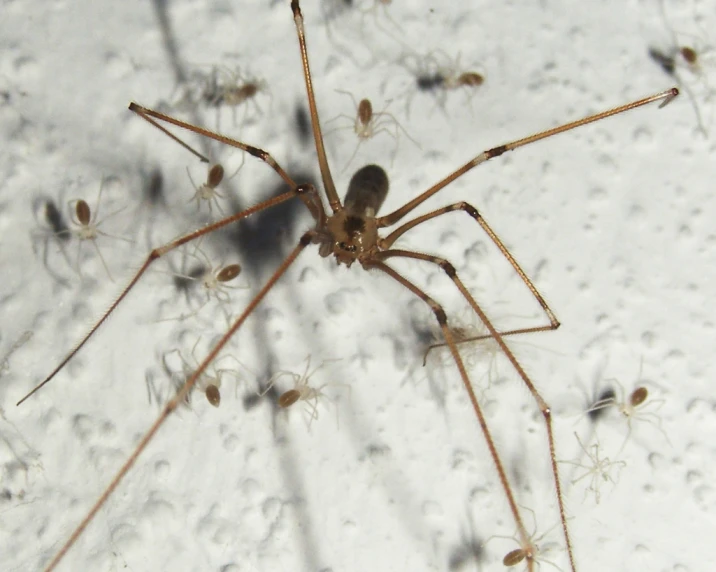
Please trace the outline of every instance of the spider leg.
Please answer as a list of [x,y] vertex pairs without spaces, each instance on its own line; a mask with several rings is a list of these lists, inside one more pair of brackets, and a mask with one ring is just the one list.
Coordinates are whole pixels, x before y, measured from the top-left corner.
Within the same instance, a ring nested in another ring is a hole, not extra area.
[[302,188],[295,185],[292,189],[282,194],[257,204],[252,207],[182,236],[163,246],[156,248],[150,252],[145,261],[131,280],[101,318],[45,379],[20,400],[17,405],[22,403],[46,384],[74,357],[90,338],[107,319],[140,279],[153,262],[178,247],[193,240],[220,228],[249,216],[264,209],[269,208],[298,196],[310,189]]
[[[560,322],[543,297],[499,237],[475,207],[464,201],[461,201],[423,215],[403,224],[382,240],[381,247],[388,250],[400,236],[420,224],[450,212],[463,211],[476,221],[507,260],[535,298],[549,320],[549,324],[547,325],[516,329],[498,333],[503,336],[555,330],[560,327]],[[491,334],[465,338],[457,343],[459,344],[478,341],[482,339],[493,338]],[[441,347],[446,344],[432,344],[426,351],[424,363],[430,350],[436,347]]]
[[[176,395],[167,403],[155,421],[139,442],[131,455],[118,471],[108,486],[70,537],[56,554],[46,568],[47,572],[54,569],[90,523],[126,475],[141,454],[167,419],[178,406],[183,403],[203,373],[255,309],[277,281],[287,270],[311,241],[314,231],[308,231],[301,237],[300,241],[287,257],[283,261],[245,309],[197,368],[186,380],[177,391]],[[146,262],[133,282],[136,281],[148,264]]]
[[[414,284],[391,267],[384,263],[382,259],[397,256],[426,260],[434,262],[431,257],[417,253],[408,253],[403,251],[399,254],[395,251],[384,251],[376,254],[372,259],[366,261],[363,266],[380,270],[404,286],[430,306],[444,335],[476,416],[497,471],[503,489],[522,540],[526,544],[529,538],[521,516],[496,446],[483,412],[473,388],[463,362],[453,338],[453,334],[447,324],[447,316],[441,305]],[[485,315],[484,319],[495,337],[501,341],[500,337]],[[485,314],[476,305],[482,318]]]
[[378,228],[389,227],[396,223],[415,208],[458,178],[478,165],[505,153],[566,131],[616,115],[656,101],[661,101],[659,108],[664,107],[680,94],[677,88],[670,89],[596,114],[513,141],[484,151],[451,173],[422,193],[395,211],[389,214],[376,219]]
[[552,469],[562,528],[572,571],[576,570],[564,503],[555,450],[551,408],[543,398],[498,331],[458,277],[454,266],[446,259],[416,252],[400,250],[386,250],[376,254],[369,264],[382,270],[404,285],[431,306],[439,323],[448,346],[461,375],[496,466],[512,512],[519,529],[521,537],[526,541],[528,537],[521,520],[511,489],[480,407],[454,340],[453,334],[447,324],[447,318],[443,309],[435,301],[382,261],[392,257],[409,258],[429,262],[438,266],[445,272],[480,319],[533,396],[542,414],[546,428]]

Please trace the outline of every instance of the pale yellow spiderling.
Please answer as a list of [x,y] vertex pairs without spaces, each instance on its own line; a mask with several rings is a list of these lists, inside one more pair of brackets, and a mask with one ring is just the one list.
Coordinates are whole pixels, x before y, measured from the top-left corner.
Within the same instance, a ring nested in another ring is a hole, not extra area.
[[582,452],[575,460],[567,460],[559,462],[575,466],[575,474],[579,469],[583,470],[571,479],[571,483],[574,485],[588,479],[588,483],[584,493],[585,500],[589,492],[593,493],[596,504],[600,504],[601,496],[601,488],[607,483],[614,485],[618,483],[621,470],[626,466],[626,462],[621,460],[612,461],[601,453],[601,445],[598,439],[588,447],[584,445],[576,431],[574,434]]
[[[199,376],[194,389],[204,394],[209,404],[215,407],[219,407],[221,400],[221,394],[220,390],[224,378],[228,375],[233,377],[236,382],[244,378],[238,369],[244,367],[234,355],[227,354],[217,359],[213,366],[204,370]],[[173,380],[173,386],[179,386],[201,365],[195,352],[202,338],[198,338],[191,349],[191,357],[193,364],[188,361],[179,349],[172,349],[162,355],[162,362],[165,372],[172,378],[177,378]],[[232,368],[216,367],[225,360],[233,360],[236,366]],[[179,364],[179,372],[172,366],[171,359]],[[185,401],[188,405],[190,402],[190,394],[188,394]]]
[[110,234],[100,229],[101,224],[123,211],[124,207],[115,211],[99,220],[99,212],[103,189],[107,180],[103,178],[100,183],[97,199],[93,211],[84,199],[73,199],[68,202],[70,210],[70,220],[73,226],[70,230],[73,236],[78,239],[77,257],[75,270],[80,276],[82,275],[80,262],[81,250],[83,242],[90,241],[94,247],[110,280],[114,280],[96,240],[101,236],[109,237],[131,243],[130,239]]
[[[277,384],[281,378],[288,377],[293,383],[293,387],[280,393],[277,402],[280,408],[287,409],[296,403],[300,401],[305,403],[305,410],[307,417],[307,425],[309,429],[313,421],[317,420],[319,416],[318,404],[320,400],[336,405],[322,390],[329,386],[340,386],[346,388],[350,394],[351,387],[347,384],[335,382],[327,382],[315,387],[309,383],[310,379],[329,362],[338,360],[328,360],[311,370],[310,366],[311,360],[310,355],[306,358],[306,365],[302,374],[286,370],[280,370],[273,375],[259,395],[263,396]],[[338,421],[338,413],[336,409],[336,418]]]

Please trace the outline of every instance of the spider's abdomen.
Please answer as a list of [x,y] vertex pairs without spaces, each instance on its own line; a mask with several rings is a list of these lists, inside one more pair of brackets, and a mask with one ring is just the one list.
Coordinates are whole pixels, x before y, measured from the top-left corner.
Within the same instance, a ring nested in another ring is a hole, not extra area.
[[344,204],[346,210],[369,217],[375,217],[387,195],[389,184],[387,175],[382,168],[374,164],[370,164],[363,167],[356,172],[351,179],[345,199]]

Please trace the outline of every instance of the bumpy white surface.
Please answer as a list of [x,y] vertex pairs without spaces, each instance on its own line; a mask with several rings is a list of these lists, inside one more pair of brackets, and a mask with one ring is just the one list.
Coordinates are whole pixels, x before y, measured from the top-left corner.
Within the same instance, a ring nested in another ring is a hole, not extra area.
[[[422,365],[415,324],[431,320],[422,305],[383,276],[338,267],[309,248],[229,348],[251,371],[237,384],[227,377],[219,410],[198,396],[168,422],[61,564],[60,570],[343,571],[501,570],[502,555],[515,547],[514,526],[486,448],[454,369]],[[0,382],[0,570],[40,570],[66,540],[160,410],[148,397],[147,379],[167,395],[162,356],[176,347],[190,360],[195,341],[199,359],[226,324],[221,306],[211,305],[187,321],[157,321],[189,312],[161,260],[96,336],[50,385],[18,409],[15,402],[50,371],[107,306],[151,248],[200,225],[185,168],[200,181],[203,167],[182,149],[126,109],[131,99],[152,107],[177,97],[159,12],[152,2],[23,2],[3,2],[0,33],[0,357],[28,330],[34,336],[9,357]],[[695,571],[716,561],[714,349],[714,143],[697,132],[691,102],[684,96],[663,110],[650,106],[514,152],[469,173],[421,208],[421,212],[463,199],[477,206],[521,262],[564,324],[559,331],[514,340],[515,351],[553,409],[559,460],[577,459],[575,433],[595,444],[594,428],[581,413],[592,396],[616,377],[627,390],[646,384],[662,426],[637,420],[618,459],[625,462],[616,485],[603,484],[600,505],[569,464],[561,466],[578,570]],[[402,137],[391,165],[392,139],[384,135],[365,144],[343,173],[355,143],[349,130],[328,134],[327,147],[340,193],[359,164],[378,161],[390,172],[392,190],[383,212],[389,212],[486,148],[670,87],[674,83],[645,54],[650,43],[668,49],[670,38],[655,2],[590,3],[588,10],[569,2],[394,2],[389,12],[399,30],[383,14],[337,14],[328,27],[316,1],[303,5],[319,110],[324,121],[352,110],[341,89],[385,103],[421,148]],[[272,96],[258,99],[263,113],[221,110],[222,131],[269,150],[289,172],[319,175],[310,145],[300,144],[293,121],[296,103],[306,101],[289,2],[168,2],[168,25],[183,63],[204,73],[213,66],[243,66],[266,80]],[[562,547],[542,419],[508,364],[497,359],[491,388],[485,390],[490,358],[471,355],[472,372],[520,504],[534,511],[541,542]],[[449,257],[498,325],[544,323],[535,303],[474,222],[457,212],[408,234],[400,245]],[[82,279],[73,270],[77,243],[64,243],[67,259],[47,231],[37,205],[50,198],[67,214],[67,200],[83,197],[93,206],[101,177],[107,177],[100,214],[126,208],[107,222],[106,231],[134,242],[104,237],[98,243],[116,282],[110,282],[93,248],[83,245]],[[300,409],[279,416],[265,399],[245,408],[270,369],[301,370],[309,353],[315,365],[335,357],[310,382],[350,384],[325,387],[337,408],[323,402],[309,432]],[[479,91],[450,93],[442,110],[430,95],[415,94],[410,72],[398,63],[401,54],[442,49],[488,78]],[[224,192],[252,203],[266,196],[278,177],[251,157]],[[469,320],[453,287],[431,266],[395,264],[444,303],[451,316]],[[229,249],[227,240],[207,237],[201,247],[214,261],[241,262],[246,270],[239,280],[258,288],[255,254]],[[615,461],[628,426],[614,413],[596,424],[603,454]],[[167,205],[153,210],[142,202],[143,176],[157,166],[164,175]],[[698,33],[690,3],[668,4],[674,28]],[[712,112],[700,80],[683,73],[706,117]],[[233,171],[241,155],[215,146],[211,149]],[[231,291],[234,315],[250,298],[249,290]],[[544,557],[567,571],[566,555],[558,548]],[[216,125],[216,109],[202,110],[204,122]],[[309,227],[304,217],[291,234]]]

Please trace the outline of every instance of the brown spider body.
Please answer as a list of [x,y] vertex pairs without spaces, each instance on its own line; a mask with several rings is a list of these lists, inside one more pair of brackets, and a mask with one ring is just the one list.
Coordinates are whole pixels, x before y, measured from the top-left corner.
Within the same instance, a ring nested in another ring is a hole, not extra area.
[[368,165],[358,170],[351,179],[345,201],[345,206],[327,219],[324,229],[316,229],[316,237],[313,241],[320,244],[319,251],[323,258],[333,254],[339,264],[346,264],[349,268],[353,262],[358,261],[365,267],[378,250],[379,239],[377,222],[375,216],[388,193],[388,179],[384,170],[376,165]]
[[503,561],[503,565],[509,567],[514,566],[526,559],[532,559],[532,554],[527,552],[523,548],[519,548],[511,551],[504,556]]
[[209,403],[215,407],[218,407],[220,404],[220,392],[216,384],[210,384],[206,386],[205,394]]

